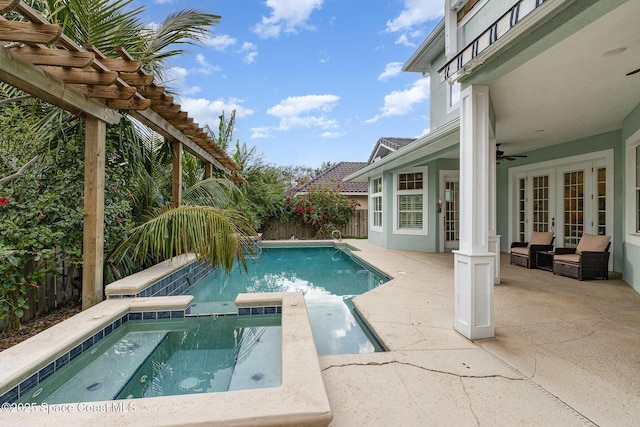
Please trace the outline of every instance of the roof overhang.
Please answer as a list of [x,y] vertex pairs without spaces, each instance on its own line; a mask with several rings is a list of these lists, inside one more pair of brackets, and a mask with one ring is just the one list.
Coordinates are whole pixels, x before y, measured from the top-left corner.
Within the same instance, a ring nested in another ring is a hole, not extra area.
[[427,73],[431,73],[432,63],[444,50],[445,46],[445,23],[443,18],[436,26],[430,34],[409,59],[405,63],[402,68],[402,71]]
[[437,159],[439,153],[459,145],[459,137],[460,123],[459,118],[456,118],[420,138],[403,148],[375,162],[344,178],[342,181],[367,182],[370,177],[378,175],[386,171],[432,156]]

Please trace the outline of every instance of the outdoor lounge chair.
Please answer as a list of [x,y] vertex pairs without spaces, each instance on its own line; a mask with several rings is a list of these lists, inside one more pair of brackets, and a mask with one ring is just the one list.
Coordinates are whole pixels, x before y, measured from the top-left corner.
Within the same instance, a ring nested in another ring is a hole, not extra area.
[[584,232],[576,248],[556,248],[553,261],[553,270],[554,274],[562,275],[582,280],[593,278],[602,278],[608,280],[609,276],[608,263],[609,258],[610,236],[602,235],[594,235]]
[[529,242],[513,242],[511,245],[510,263],[532,269],[537,267],[537,252],[544,251],[553,251],[554,232],[536,232],[534,231]]

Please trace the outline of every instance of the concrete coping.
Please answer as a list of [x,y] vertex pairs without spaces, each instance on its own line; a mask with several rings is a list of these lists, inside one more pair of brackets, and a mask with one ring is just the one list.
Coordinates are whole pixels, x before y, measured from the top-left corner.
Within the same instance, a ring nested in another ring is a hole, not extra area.
[[188,265],[196,260],[196,255],[191,253],[177,256],[154,265],[144,270],[125,277],[110,284],[105,287],[105,293],[108,299],[110,295],[134,295],[142,291],[180,268]]
[[[282,305],[282,351],[281,386],[270,388],[113,401],[32,406],[27,408],[15,406],[0,412],[0,425],[39,425],[56,426],[83,425],[102,426],[125,425],[202,425],[327,426],[333,418],[325,388],[305,302],[302,293],[241,294],[236,301],[237,306]],[[0,370],[0,390],[5,391],[17,380],[29,374],[110,322],[128,312],[169,309],[184,309],[191,302],[192,296],[135,298],[108,300],[82,312],[15,346],[0,353],[0,366],[12,368]]]

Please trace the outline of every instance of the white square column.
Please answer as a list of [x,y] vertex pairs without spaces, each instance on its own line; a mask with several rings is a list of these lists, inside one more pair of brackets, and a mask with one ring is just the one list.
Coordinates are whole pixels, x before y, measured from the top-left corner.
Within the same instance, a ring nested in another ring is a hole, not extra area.
[[495,254],[489,251],[490,217],[490,168],[495,166],[495,151],[490,153],[489,128],[489,92],[486,86],[473,85],[464,89],[461,94],[460,122],[461,126],[460,155],[460,249],[454,252],[455,318],[455,329],[469,339],[489,338],[494,336],[494,316],[493,311],[495,268]]

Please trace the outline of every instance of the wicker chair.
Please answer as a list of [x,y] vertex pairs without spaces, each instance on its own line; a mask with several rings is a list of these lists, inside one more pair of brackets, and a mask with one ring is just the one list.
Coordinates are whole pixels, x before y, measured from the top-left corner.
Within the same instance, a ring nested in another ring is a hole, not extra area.
[[511,245],[510,263],[532,269],[537,267],[537,252],[544,251],[553,251],[553,246],[554,236],[553,232],[533,232],[529,242],[513,242]]
[[554,252],[553,270],[554,274],[567,276],[581,280],[596,278],[609,279],[608,263],[609,259],[610,236],[601,236],[584,233],[581,238],[577,248],[557,248]]

